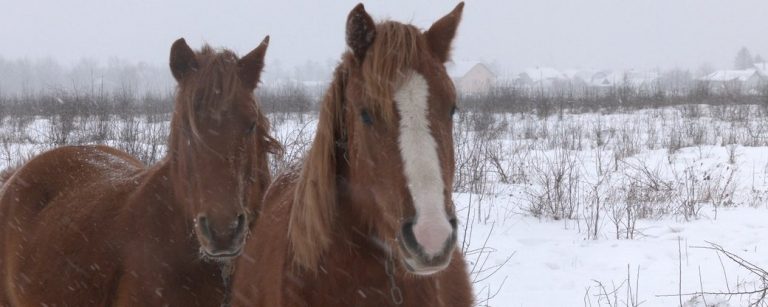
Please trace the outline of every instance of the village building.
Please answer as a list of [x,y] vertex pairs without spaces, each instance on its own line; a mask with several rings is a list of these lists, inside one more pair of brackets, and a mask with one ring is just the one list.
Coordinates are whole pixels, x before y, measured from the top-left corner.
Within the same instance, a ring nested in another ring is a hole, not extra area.
[[446,65],[449,75],[453,80],[458,92],[464,94],[471,94],[486,93],[495,84],[497,76],[488,66],[480,62],[472,62],[461,61],[457,62],[453,62]]
[[704,83],[714,94],[754,94],[759,92],[768,82],[768,77],[763,69],[766,68],[764,63],[758,63],[762,66],[743,70],[726,70],[716,71],[698,79],[698,81]]

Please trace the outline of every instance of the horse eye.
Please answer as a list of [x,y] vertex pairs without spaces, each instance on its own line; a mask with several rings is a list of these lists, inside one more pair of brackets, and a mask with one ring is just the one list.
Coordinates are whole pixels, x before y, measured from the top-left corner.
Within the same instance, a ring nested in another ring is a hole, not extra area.
[[455,106],[453,106],[450,112],[451,117],[455,117],[454,116],[457,111],[457,107]]
[[369,126],[373,124],[373,120],[367,110],[363,109],[361,112],[361,116],[363,123]]
[[256,128],[257,127],[256,122],[252,122],[248,129],[246,131],[247,134],[253,134],[255,132]]

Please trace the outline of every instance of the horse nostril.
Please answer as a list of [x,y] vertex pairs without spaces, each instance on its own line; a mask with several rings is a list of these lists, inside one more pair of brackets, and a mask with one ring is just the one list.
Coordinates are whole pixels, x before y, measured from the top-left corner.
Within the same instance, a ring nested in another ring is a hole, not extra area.
[[453,231],[455,232],[457,229],[457,220],[454,216],[454,218],[450,218],[449,222],[451,226]]
[[440,258],[452,247],[456,239],[458,224],[457,218],[450,218],[446,220],[424,220],[417,222],[410,220],[403,223],[401,231],[402,241],[403,246],[406,247],[413,256],[421,257],[425,259]]
[[203,236],[210,240],[211,239],[213,238],[209,222],[206,216],[202,215],[198,216],[197,220],[198,226],[200,231]]
[[405,221],[402,225],[401,232],[402,238],[404,242],[403,243],[410,248],[414,249],[418,248],[418,245],[414,234],[413,229],[414,224],[412,220],[407,220],[409,221]]
[[245,228],[247,222],[246,219],[246,215],[242,213],[237,216],[236,226],[235,229],[237,234],[239,234],[243,232]]

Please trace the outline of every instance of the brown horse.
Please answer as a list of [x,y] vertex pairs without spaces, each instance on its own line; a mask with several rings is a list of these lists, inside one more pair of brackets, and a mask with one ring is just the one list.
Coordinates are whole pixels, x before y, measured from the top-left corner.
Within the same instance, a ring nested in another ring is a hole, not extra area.
[[82,146],[58,148],[41,154],[20,167],[5,184],[0,198],[1,272],[0,305],[15,306],[220,306],[228,297],[229,263],[242,249],[248,228],[250,209],[245,204],[259,205],[264,190],[270,181],[267,153],[280,148],[268,134],[268,122],[257,106],[253,92],[259,81],[269,37],[258,47],[240,60],[232,51],[218,51],[206,46],[197,54],[181,38],[172,45],[169,66],[178,84],[167,157],[149,169],[124,152],[104,146]]
[[280,176],[270,185],[263,203],[262,211],[242,257],[237,260],[233,288],[233,304],[243,306],[385,306],[402,304],[408,306],[470,306],[473,300],[472,291],[462,255],[456,246],[456,222],[451,193],[454,170],[452,115],[456,106],[455,89],[444,67],[463,10],[463,3],[424,32],[411,25],[390,21],[375,24],[361,3],[352,10],[347,20],[346,41],[352,51],[345,53],[321,106],[316,136],[301,169]]

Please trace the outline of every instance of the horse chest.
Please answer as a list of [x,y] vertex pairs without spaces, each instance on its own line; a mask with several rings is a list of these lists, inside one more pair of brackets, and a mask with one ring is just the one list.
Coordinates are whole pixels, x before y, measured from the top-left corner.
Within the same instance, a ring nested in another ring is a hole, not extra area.
[[332,260],[323,265],[321,270],[315,275],[311,274],[300,276],[291,273],[284,280],[288,290],[284,291],[286,301],[291,302],[290,306],[398,306],[407,301],[404,306],[440,306],[433,296],[422,290],[429,289],[429,279],[405,278],[398,274],[391,276],[387,274],[383,263],[374,258],[364,257],[357,257],[340,260]]
[[225,294],[224,280],[220,266],[214,263],[210,263],[199,260],[182,261],[148,253],[138,257],[138,261],[128,264],[121,278],[118,292],[117,306],[135,306],[140,305],[163,306],[218,306],[224,298]]

